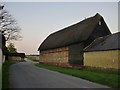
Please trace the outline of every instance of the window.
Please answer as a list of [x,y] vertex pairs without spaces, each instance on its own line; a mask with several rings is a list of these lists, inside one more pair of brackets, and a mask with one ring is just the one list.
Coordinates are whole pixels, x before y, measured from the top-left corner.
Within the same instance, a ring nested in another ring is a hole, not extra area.
[[101,25],[101,21],[99,21],[99,25]]

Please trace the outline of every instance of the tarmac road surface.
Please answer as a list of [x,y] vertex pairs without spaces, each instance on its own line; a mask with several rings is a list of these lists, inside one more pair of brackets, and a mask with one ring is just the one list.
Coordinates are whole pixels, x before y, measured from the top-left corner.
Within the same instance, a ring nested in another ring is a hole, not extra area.
[[10,70],[10,88],[109,88],[109,87],[102,85],[91,82],[86,80],[71,76],[59,73],[59,72],[52,71],[45,69],[34,66],[34,62],[32,62],[28,60],[27,62],[19,62],[15,64],[11,65]]

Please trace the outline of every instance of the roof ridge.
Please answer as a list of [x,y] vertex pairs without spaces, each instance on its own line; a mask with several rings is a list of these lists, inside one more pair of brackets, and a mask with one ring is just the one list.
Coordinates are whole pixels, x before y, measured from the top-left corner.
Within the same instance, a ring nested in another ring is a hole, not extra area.
[[86,18],[85,19],[78,22],[69,26],[65,27],[62,29],[54,32],[49,35],[50,36],[55,33],[58,32],[59,32],[68,28],[74,26],[83,22],[91,18],[97,17],[95,18],[100,19],[102,16],[98,13],[94,14],[96,15]]

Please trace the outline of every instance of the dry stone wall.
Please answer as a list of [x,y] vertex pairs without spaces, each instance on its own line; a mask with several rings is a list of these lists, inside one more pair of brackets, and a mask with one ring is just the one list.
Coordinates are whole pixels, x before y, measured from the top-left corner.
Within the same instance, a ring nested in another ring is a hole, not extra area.
[[25,60],[24,59],[18,56],[8,56],[8,60],[19,61]]

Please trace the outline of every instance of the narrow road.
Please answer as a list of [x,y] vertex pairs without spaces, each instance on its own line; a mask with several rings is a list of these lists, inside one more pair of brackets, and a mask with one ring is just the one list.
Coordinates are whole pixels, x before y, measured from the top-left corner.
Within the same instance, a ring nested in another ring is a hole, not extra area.
[[56,72],[41,68],[37,67],[32,64],[35,62],[30,62],[29,60],[26,62],[19,62],[15,64],[11,65],[10,70],[10,84],[11,88],[109,88],[106,86],[102,85],[91,82],[86,80],[71,76],[63,74]]

